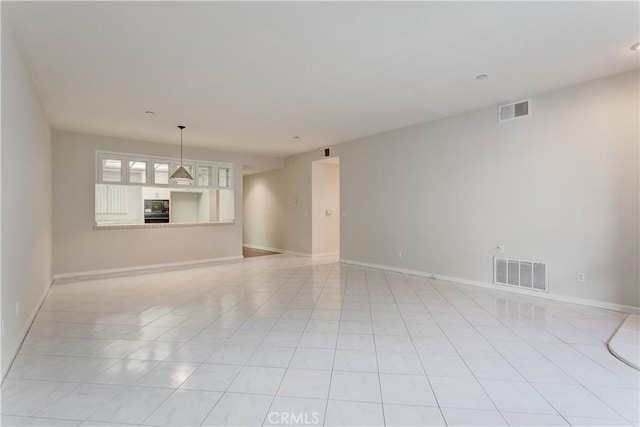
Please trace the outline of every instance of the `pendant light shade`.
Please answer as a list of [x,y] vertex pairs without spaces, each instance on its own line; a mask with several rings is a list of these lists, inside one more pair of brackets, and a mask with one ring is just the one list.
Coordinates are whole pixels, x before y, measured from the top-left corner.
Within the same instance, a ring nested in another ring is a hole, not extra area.
[[180,130],[180,166],[176,170],[170,177],[170,179],[179,182],[187,183],[193,181],[193,178],[188,171],[184,168],[182,164],[183,160],[183,139],[182,137],[183,129],[185,129],[185,126],[179,125],[178,127]]
[[192,177],[186,169],[185,169],[181,164],[171,176],[170,179],[178,181],[193,181]]

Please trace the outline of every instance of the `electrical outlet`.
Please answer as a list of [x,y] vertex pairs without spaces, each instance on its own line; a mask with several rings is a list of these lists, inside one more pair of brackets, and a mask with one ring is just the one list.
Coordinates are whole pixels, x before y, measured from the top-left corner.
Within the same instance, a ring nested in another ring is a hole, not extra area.
[[504,254],[505,250],[505,249],[504,245],[498,245],[497,248],[496,248],[499,254]]
[[401,259],[402,257],[402,251],[397,251],[397,257]]
[[342,211],[341,216],[344,217],[346,216],[346,212],[344,211]]
[[577,275],[577,281],[580,282],[585,282],[585,273],[583,272],[578,272]]

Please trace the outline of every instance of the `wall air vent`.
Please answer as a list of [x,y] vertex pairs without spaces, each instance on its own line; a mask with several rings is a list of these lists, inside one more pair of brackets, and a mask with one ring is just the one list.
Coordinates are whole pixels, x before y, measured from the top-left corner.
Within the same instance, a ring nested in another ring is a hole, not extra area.
[[545,263],[521,260],[494,257],[494,284],[512,286],[539,291],[548,292],[549,272],[549,266]]
[[531,99],[520,101],[513,103],[501,105],[498,108],[498,121],[503,122],[519,118],[526,117],[531,115]]

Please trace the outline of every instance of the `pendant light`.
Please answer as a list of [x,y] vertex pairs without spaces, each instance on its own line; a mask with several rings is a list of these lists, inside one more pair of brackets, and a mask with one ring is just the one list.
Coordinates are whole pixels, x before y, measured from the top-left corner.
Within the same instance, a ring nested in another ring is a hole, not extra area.
[[194,180],[188,171],[184,168],[182,164],[183,160],[183,140],[182,136],[184,127],[186,126],[181,125],[177,126],[180,130],[180,166],[176,170],[171,176],[170,179],[181,183],[188,183]]

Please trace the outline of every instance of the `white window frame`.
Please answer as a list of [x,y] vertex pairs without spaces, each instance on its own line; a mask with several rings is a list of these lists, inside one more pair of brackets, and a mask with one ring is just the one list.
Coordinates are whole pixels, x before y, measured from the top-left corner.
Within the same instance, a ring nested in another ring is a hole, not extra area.
[[[96,183],[102,184],[123,185],[126,181],[128,184],[128,161],[125,157],[120,154],[116,153],[100,152],[96,152],[96,161],[97,165],[96,170]],[[119,160],[121,164],[120,182],[106,181],[103,180],[103,173],[102,165],[104,160]]]
[[[201,188],[215,188],[214,183],[214,174],[217,169],[214,165],[210,164],[202,163],[196,163],[196,169],[194,178],[197,182],[197,186]],[[200,185],[199,180],[199,167],[207,168],[209,172],[208,175],[208,185]]]
[[[160,187],[164,188],[169,187],[171,183],[170,179],[171,171],[171,159],[152,158],[151,161],[152,170],[151,173],[151,179],[149,182],[151,187]],[[161,183],[155,183],[155,164],[160,163],[167,164],[167,184]]]
[[130,157],[126,157],[127,177],[127,181],[130,181],[131,172],[129,162],[138,162],[146,164],[145,173],[145,177],[146,183],[130,183],[131,185],[135,185],[146,186],[150,182],[149,178],[150,178],[149,174],[150,166],[150,159],[146,158]]
[[[233,189],[233,164],[222,162],[214,162],[200,161],[184,159],[181,164],[192,167],[194,182],[189,185],[180,185],[170,180],[168,184],[159,184],[155,182],[155,163],[169,163],[169,176],[175,171],[180,164],[180,159],[174,158],[169,158],[103,151],[96,151],[96,167],[95,182],[99,184],[126,185],[132,185],[148,187],[171,188],[186,188]],[[102,181],[102,160],[117,160],[121,161],[121,182]],[[129,182],[129,161],[146,162],[147,166],[146,183],[133,183]],[[197,174],[199,166],[210,167],[212,175],[210,180],[209,185],[199,185]],[[230,185],[225,187],[219,185],[219,168],[229,169],[229,181]]]
[[[233,183],[232,174],[232,168],[227,166],[218,166],[216,169],[216,180],[217,188],[225,189],[229,189],[233,188],[232,183]],[[220,169],[228,169],[228,175],[227,180],[229,184],[230,185],[224,186],[220,185]]]

